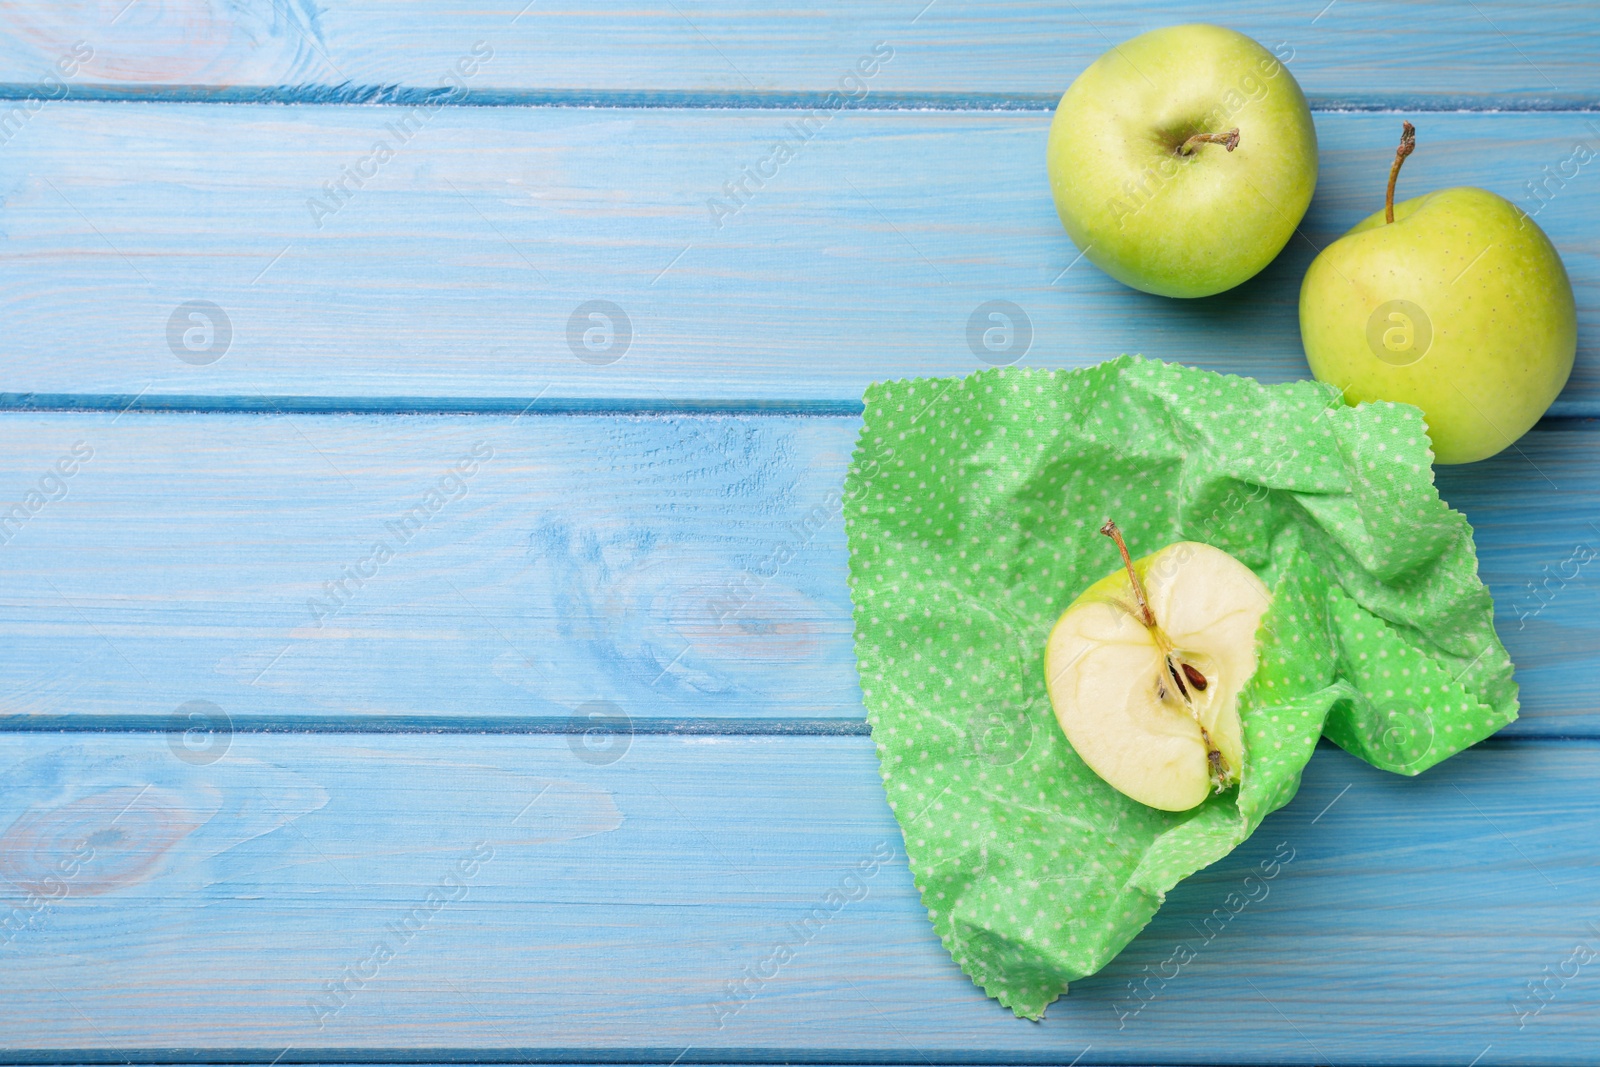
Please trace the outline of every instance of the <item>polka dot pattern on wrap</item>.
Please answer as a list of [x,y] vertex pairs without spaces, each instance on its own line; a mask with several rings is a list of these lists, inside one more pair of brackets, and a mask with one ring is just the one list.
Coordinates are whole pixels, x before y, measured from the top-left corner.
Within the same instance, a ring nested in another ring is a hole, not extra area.
[[[1001,367],[962,378],[883,382],[868,388],[862,429],[846,481],[845,513],[859,674],[888,798],[903,831],[913,874],[938,936],[967,975],[1018,1015],[1036,1019],[1074,980],[1099,970],[1140,931],[1176,882],[1224,856],[1297,791],[1301,771],[1323,734],[1380,768],[1413,775],[1514,719],[1517,696],[1465,519],[1438,499],[1421,413],[1401,404],[1344,405],[1335,390],[1314,381],[1271,385],[1127,356],[1072,373]],[[1051,624],[1082,590],[1118,565],[1098,528],[1114,516],[1137,557],[1184,538],[1206,542],[1232,554],[1260,574],[1274,596],[1258,636],[1259,667],[1240,698],[1246,757],[1240,785],[1182,814],[1150,810],[1110,788],[1075,755],[1056,724],[1043,681],[1042,652]]]

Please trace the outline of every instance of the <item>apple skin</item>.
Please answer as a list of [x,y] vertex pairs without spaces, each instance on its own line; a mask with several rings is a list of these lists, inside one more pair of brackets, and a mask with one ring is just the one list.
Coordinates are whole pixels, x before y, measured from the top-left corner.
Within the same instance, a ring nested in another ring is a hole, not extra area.
[[[1543,231],[1519,208],[1488,190],[1457,186],[1395,204],[1393,225],[1380,211],[1360,222],[1313,261],[1304,279],[1299,302],[1302,342],[1314,377],[1342,389],[1348,403],[1382,400],[1413,404],[1423,411],[1437,464],[1474,462],[1502,451],[1533,426],[1562,390],[1573,368],[1578,318],[1572,287],[1559,254]],[[1409,301],[1410,308],[1383,310],[1394,301]]]
[[[1317,138],[1308,104],[1296,80],[1276,57],[1251,38],[1219,26],[1195,24],[1156,29],[1113,48],[1082,72],[1058,103],[1047,146],[1047,167],[1057,210],[1065,229],[1083,255],[1113,277],[1136,289],[1170,297],[1197,298],[1231,289],[1261,271],[1288,242],[1310,203],[1318,174]],[[1235,126],[1240,130],[1239,145],[1230,153],[1218,144],[1202,144],[1184,157],[1177,150],[1195,132],[1224,133]]]

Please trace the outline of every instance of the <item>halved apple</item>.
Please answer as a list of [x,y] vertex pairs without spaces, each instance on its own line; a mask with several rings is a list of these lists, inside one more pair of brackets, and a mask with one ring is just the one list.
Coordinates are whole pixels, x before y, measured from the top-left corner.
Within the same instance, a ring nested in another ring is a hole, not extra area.
[[1058,722],[1075,751],[1106,782],[1134,800],[1162,810],[1186,811],[1236,782],[1244,759],[1237,697],[1256,669],[1256,633],[1271,593],[1250,569],[1222,550],[1193,540],[1175,543],[1133,562],[1114,523],[1108,521],[1101,531],[1117,541],[1125,566],[1087,589],[1061,614],[1048,639],[1045,657],[1047,688]]

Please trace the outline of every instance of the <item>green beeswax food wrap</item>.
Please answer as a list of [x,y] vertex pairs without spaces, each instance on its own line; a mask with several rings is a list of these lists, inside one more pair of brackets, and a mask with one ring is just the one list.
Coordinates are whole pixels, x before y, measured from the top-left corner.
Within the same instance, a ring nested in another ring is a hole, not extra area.
[[[1273,385],[1126,356],[1073,373],[995,368],[965,378],[883,382],[866,391],[864,424],[846,481],[845,508],[860,678],[889,801],[902,827],[914,876],[937,933],[963,971],[1016,1015],[1037,1019],[1070,982],[1100,970],[1147,923],[1176,882],[1226,855],[1294,794],[1320,734],[1381,769],[1413,775],[1486,737],[1517,716],[1512,665],[1493,628],[1491,596],[1478,578],[1471,527],[1436,495],[1422,414],[1406,404],[1345,405],[1332,387],[1309,381]],[[1056,618],[1086,587],[1121,566],[1114,545],[1097,531],[1109,516],[1119,523],[1136,558],[1184,538],[1215,545],[1253,569],[1273,593],[1257,637],[1259,667],[1239,697],[1246,752],[1239,785],[1184,813],[1150,809],[1113,790],[1077,757],[1056,724],[1043,677],[1043,645]]]

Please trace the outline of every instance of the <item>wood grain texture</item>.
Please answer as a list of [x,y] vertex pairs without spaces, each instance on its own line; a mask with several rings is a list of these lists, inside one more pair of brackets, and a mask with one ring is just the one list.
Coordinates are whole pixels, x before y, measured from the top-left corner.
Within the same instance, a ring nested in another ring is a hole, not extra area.
[[1592,8],[1580,2],[1369,5],[1345,2],[1288,5],[1261,0],[1134,5],[1098,0],[1063,5],[1024,0],[982,5],[920,0],[779,8],[743,0],[683,0],[618,9],[598,4],[556,5],[510,0],[489,4],[451,0],[423,5],[398,0],[139,0],[9,0],[0,10],[9,31],[0,46],[0,82],[31,83],[79,39],[96,50],[74,85],[312,86],[321,99],[355,86],[442,86],[444,74],[475,41],[491,42],[496,57],[474,90],[828,90],[876,40],[892,43],[897,57],[878,88],[885,91],[1058,95],[1077,73],[1113,43],[1159,26],[1195,20],[1227,24],[1293,56],[1294,70],[1308,91],[1338,100],[1428,96],[1479,108],[1509,102],[1533,106],[1600,96],[1600,75],[1589,61],[1598,43]]
[[[8,582],[0,598],[0,710],[10,728],[55,726],[65,716],[91,723],[160,729],[187,701],[209,700],[242,725],[342,724],[517,728],[608,707],[638,720],[861,720],[839,495],[859,421],[845,418],[480,416],[471,417],[11,414],[0,418],[0,449],[15,472],[0,512],[42,489],[38,513],[0,531]],[[1600,634],[1594,615],[1600,463],[1593,430],[1538,430],[1497,460],[1439,473],[1442,494],[1475,524],[1482,572],[1496,598],[1499,630],[1518,666],[1524,708],[1511,734],[1594,736]],[[47,476],[75,445],[93,452],[68,479]],[[427,515],[412,511],[437,489],[442,502]],[[489,450],[468,477],[454,465]]]
[[[0,0],[0,268],[7,333],[0,399],[0,811],[0,1060],[783,1062],[1189,1062],[1543,1064],[1592,1062],[1600,1008],[1591,962],[1567,978],[1576,945],[1600,946],[1592,845],[1600,822],[1595,575],[1600,467],[1592,422],[1549,422],[1499,459],[1438,474],[1442,494],[1470,517],[1525,703],[1509,734],[1408,781],[1323,748],[1300,796],[1236,854],[1185,883],[1131,948],[1033,1025],[1013,1021],[958,973],[929,931],[865,737],[861,723],[836,495],[858,424],[850,415],[869,380],[976,369],[966,318],[987,299],[1021,304],[1035,332],[1027,363],[1080,367],[1127,349],[1272,381],[1304,377],[1293,304],[1312,254],[1376,206],[1400,114],[1337,114],[1342,107],[1426,112],[1400,192],[1479,183],[1534,209],[1528,186],[1600,139],[1600,23],[1590,4],[1243,3],[767,6],[704,0],[631,8],[379,0]],[[1133,294],[1080,261],[1055,219],[1042,169],[1047,110],[1072,76],[1116,39],[1193,17],[1230,24],[1280,50],[1319,110],[1323,178],[1302,235],[1263,276],[1233,294],[1189,305]],[[1598,179],[1587,164],[1538,211],[1575,278],[1582,320],[1579,367],[1555,414],[1600,417]],[[860,109],[835,115],[719,227],[708,208],[880,40],[894,49]],[[583,303],[619,304],[631,327],[626,353],[582,350]],[[798,942],[794,932],[857,865],[887,851],[864,894]],[[445,96],[446,72],[480,41],[492,51],[455,103],[570,106],[410,108]],[[1230,915],[1246,874],[1281,847],[1294,852],[1264,898]],[[56,82],[49,71],[81,41],[94,53]],[[173,312],[196,299],[221,305],[210,322]],[[380,137],[396,152],[356,183]],[[206,106],[254,99],[334,106]],[[795,957],[759,979],[780,943]],[[1168,978],[1178,944],[1197,954]]]
[[[1,180],[8,391],[126,395],[575,398],[856,401],[872,379],[962,373],[983,366],[968,341],[968,317],[995,298],[1017,303],[1033,325],[1028,364],[1081,367],[1127,350],[1276,382],[1307,375],[1298,335],[1298,284],[1313,254],[1380,203],[1397,116],[1321,115],[1323,174],[1301,236],[1260,276],[1230,293],[1191,303],[1133,292],[1078,258],[1055,216],[1042,167],[1047,115],[857,111],[836,116],[737,213],[714,224],[706,201],[765,157],[793,119],[780,112],[443,108],[318,227],[307,204],[363,158],[405,111],[392,108],[58,104],[45,108],[7,147]],[[1581,114],[1428,116],[1401,185],[1402,196],[1451,183],[1477,183],[1513,198],[1585,138],[1600,148],[1600,127]],[[1537,214],[1562,252],[1579,294],[1580,360],[1556,414],[1600,414],[1600,249],[1592,222],[1600,202],[1600,174],[1591,163]],[[579,359],[589,300],[614,302],[631,324],[627,345]],[[232,335],[188,335],[216,359],[182,349],[191,321],[174,311],[191,299],[220,304]]]
[[[13,714],[169,715],[181,703],[204,699],[249,719],[441,716],[470,719],[570,717],[594,702],[610,702],[625,714],[676,717],[862,716],[853,665],[839,496],[855,423],[827,419],[349,418],[130,415],[13,417],[0,420],[4,454],[29,473],[17,499],[46,478],[45,502],[4,544],[8,574],[5,708]],[[93,453],[68,480],[48,476],[75,444]]]
[[[1186,882],[1120,959],[1052,1006],[1042,1024],[1023,1023],[982,996],[953,966],[926,924],[866,738],[708,739],[636,737],[621,758],[602,766],[576,758],[565,738],[235,737],[225,756],[201,767],[175,759],[161,737],[0,737],[1,812],[15,840],[6,907],[31,910],[8,931],[0,982],[8,1008],[0,1024],[8,1059],[48,1049],[259,1050],[263,1062],[287,1050],[295,1060],[431,1050],[559,1058],[907,1061],[1145,1063],[1210,1061],[1219,1049],[1196,1045],[1196,1019],[1227,1039],[1227,1058],[1287,1063],[1582,1063],[1594,1047],[1600,996],[1585,967],[1519,1028],[1514,1008],[1531,981],[1595,939],[1592,841],[1600,825],[1600,750],[1591,744],[1500,743],[1470,751],[1412,781],[1375,771],[1335,750],[1316,754],[1299,796],[1236,853]],[[1158,970],[1182,942],[1195,954],[1133,1015],[1128,984]],[[796,926],[841,885],[853,897],[805,929]],[[1286,860],[1262,892],[1242,880],[1272,855]],[[790,942],[794,958],[767,967],[774,945]],[[372,959],[382,941],[394,958]]]

